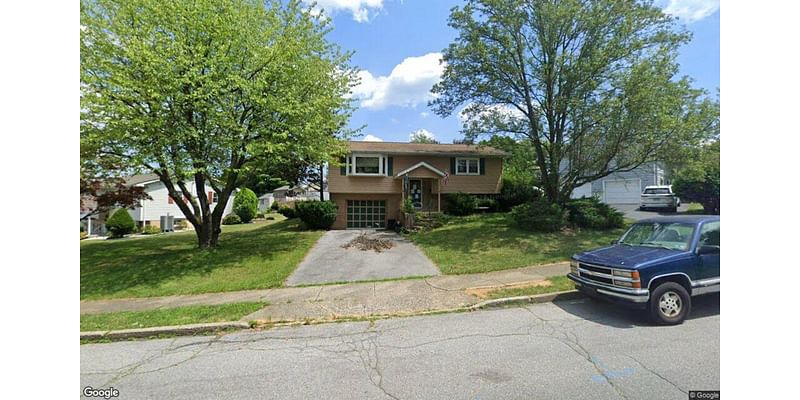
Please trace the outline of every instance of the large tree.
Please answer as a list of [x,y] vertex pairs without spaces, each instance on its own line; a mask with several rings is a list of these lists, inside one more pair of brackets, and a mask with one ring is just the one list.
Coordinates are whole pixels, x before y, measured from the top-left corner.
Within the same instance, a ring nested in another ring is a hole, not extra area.
[[446,65],[442,79],[432,90],[437,96],[431,103],[437,115],[448,116],[464,105],[460,112],[465,119],[464,132],[466,137],[498,134],[511,136],[529,142],[533,148],[533,160],[546,195],[552,201],[565,201],[575,187],[616,172],[632,170],[646,162],[655,160],[666,147],[696,142],[712,134],[718,122],[717,103],[708,99],[704,91],[693,89],[689,78],[678,76],[677,53],[679,46],[690,40],[690,35],[650,2],[627,0],[468,0],[465,5],[452,10],[448,24],[458,31],[458,38],[443,51],[443,61]]
[[[310,163],[336,160],[344,149],[334,132],[341,132],[352,110],[347,95],[356,76],[348,63],[349,55],[326,40],[329,21],[301,5],[299,1],[219,0],[86,0],[81,2],[81,140],[84,153],[90,150],[96,163],[121,165],[120,173],[155,172],[196,232],[200,248],[217,246],[222,214],[234,190],[242,184],[242,171],[269,160],[298,157]],[[192,185],[202,194],[207,186],[218,194],[218,202],[213,209],[204,195],[194,196]]]

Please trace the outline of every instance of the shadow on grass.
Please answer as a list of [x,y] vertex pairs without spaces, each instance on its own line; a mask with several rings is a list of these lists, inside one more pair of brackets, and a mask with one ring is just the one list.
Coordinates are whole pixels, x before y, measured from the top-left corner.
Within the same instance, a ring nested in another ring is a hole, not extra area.
[[179,233],[139,239],[114,241],[98,241],[81,245],[81,299],[124,297],[143,297],[276,287],[280,285],[322,233],[318,231],[302,231],[297,220],[288,220],[250,229],[237,227],[221,234],[218,249],[198,250],[195,233]]

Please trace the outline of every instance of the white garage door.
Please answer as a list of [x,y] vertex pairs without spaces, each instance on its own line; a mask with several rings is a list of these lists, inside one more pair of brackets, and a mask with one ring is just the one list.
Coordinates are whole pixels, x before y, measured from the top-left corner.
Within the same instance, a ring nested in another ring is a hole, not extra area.
[[604,181],[604,202],[610,204],[634,204],[639,203],[641,196],[641,179],[627,179],[625,180]]

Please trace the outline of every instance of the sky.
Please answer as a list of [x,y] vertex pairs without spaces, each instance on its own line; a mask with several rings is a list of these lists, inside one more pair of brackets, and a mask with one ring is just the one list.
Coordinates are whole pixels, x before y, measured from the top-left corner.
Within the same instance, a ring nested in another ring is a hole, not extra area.
[[[463,4],[461,0],[315,0],[333,22],[334,28],[327,38],[354,53],[350,63],[360,69],[361,82],[352,92],[357,109],[350,120],[350,128],[363,128],[354,140],[408,141],[411,133],[420,132],[444,143],[451,143],[453,139],[460,138],[461,122],[456,113],[446,118],[438,117],[426,104],[431,97],[430,89],[439,80],[443,69],[439,62],[442,50],[456,37],[456,32],[446,24],[451,7]],[[720,84],[720,23],[719,0],[656,0],[656,4],[666,12],[679,18],[679,22],[694,35],[692,41],[681,48],[678,59],[681,69],[680,73],[693,78],[695,87],[704,88],[715,97]]]

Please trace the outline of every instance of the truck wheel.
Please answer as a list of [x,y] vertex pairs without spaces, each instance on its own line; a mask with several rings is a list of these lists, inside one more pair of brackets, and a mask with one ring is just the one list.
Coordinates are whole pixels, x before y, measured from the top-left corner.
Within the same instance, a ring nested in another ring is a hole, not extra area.
[[655,323],[665,325],[673,325],[682,323],[689,314],[691,310],[691,297],[685,288],[680,284],[673,282],[665,282],[657,287],[651,294],[649,305],[650,314],[651,318]]

